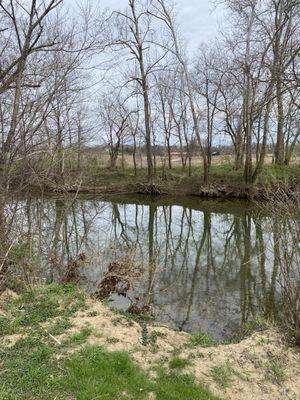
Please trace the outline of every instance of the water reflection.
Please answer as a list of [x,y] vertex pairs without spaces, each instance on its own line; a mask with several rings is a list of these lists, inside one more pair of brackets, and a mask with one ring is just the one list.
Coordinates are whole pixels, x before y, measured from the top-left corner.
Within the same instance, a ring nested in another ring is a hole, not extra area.
[[[120,199],[116,201],[88,200],[45,199],[28,197],[25,201],[11,202],[4,210],[5,220],[10,221],[10,235],[18,237],[17,244],[26,247],[27,256],[19,261],[23,273],[42,275],[47,281],[60,280],[68,271],[68,266],[75,264],[77,277],[88,292],[96,293],[103,277],[112,262],[126,257],[133,263],[142,267],[143,273],[135,282],[127,299],[121,294],[112,294],[113,305],[127,308],[133,301],[151,307],[158,322],[191,332],[202,331],[209,333],[216,339],[230,338],[242,322],[247,321],[259,313],[272,315],[276,312],[279,295],[277,280],[279,272],[279,259],[278,236],[280,232],[277,219],[262,214],[247,202],[209,202],[196,199],[189,199],[175,204],[170,199]],[[32,263],[36,266],[33,272],[27,270]]]

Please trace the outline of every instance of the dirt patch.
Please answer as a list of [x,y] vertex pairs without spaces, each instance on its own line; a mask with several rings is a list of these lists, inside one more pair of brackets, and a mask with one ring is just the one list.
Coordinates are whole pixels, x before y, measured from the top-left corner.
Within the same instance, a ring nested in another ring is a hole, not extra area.
[[130,353],[133,357],[151,377],[155,377],[154,367],[158,364],[163,364],[166,368],[170,359],[176,354],[190,360],[190,366],[185,370],[195,375],[197,381],[206,383],[215,394],[224,399],[242,400],[280,400],[284,398],[294,400],[300,399],[300,354],[298,350],[286,346],[281,334],[274,330],[257,333],[240,343],[206,348],[199,346],[191,348],[187,346],[188,334],[171,330],[165,327],[146,325],[147,345],[144,344],[145,327],[114,312],[100,302],[89,300],[89,310],[78,314],[72,321],[73,327],[58,339],[61,340],[87,327],[92,331],[87,343],[103,346],[111,351],[124,350]]
[[[270,399],[299,399],[300,393],[300,356],[296,349],[287,348],[284,343],[281,335],[277,332],[273,330],[255,334],[238,344],[224,345],[212,348],[196,350],[189,352],[184,352],[185,356],[189,357],[192,355],[196,357],[190,370],[199,379],[203,379],[207,382],[214,392],[228,399],[262,399],[266,400]],[[226,383],[226,378],[221,375],[227,372],[228,375]],[[219,373],[219,377],[215,375]]]
[[15,292],[9,289],[7,289],[1,293],[0,296],[0,318],[2,315],[2,317],[6,316],[6,312],[4,311],[3,306],[8,303],[9,303],[17,298],[18,296]]
[[5,291],[0,294],[0,306],[6,303],[8,303],[17,298],[19,296],[15,292],[9,289],[6,289]]
[[4,347],[4,346],[8,348],[13,347],[16,343],[19,340],[26,337],[26,335],[22,334],[13,334],[11,335],[7,335],[5,336],[6,337],[0,338],[0,345]]

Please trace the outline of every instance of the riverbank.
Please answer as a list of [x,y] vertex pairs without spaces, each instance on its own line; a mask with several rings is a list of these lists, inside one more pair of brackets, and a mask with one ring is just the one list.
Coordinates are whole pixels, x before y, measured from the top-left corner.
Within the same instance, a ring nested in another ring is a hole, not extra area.
[[202,174],[201,168],[195,168],[191,176],[179,169],[175,169],[164,171],[159,169],[154,180],[153,184],[149,185],[147,180],[146,171],[141,169],[135,177],[133,169],[117,169],[113,170],[105,169],[94,171],[86,170],[80,173],[70,171],[62,180],[55,177],[37,181],[31,179],[29,183],[29,189],[33,191],[42,191],[46,192],[95,195],[126,194],[137,194],[183,196],[196,196],[204,198],[237,199],[264,200],[283,190],[291,194],[298,192],[300,185],[300,166],[295,165],[288,167],[267,166],[257,182],[252,185],[244,185],[242,171],[237,171],[230,165],[225,164],[220,166],[213,166],[210,176],[210,182],[204,185],[201,178]]
[[298,400],[300,392],[300,355],[298,350],[288,346],[280,332],[269,326],[265,326],[266,330],[256,333],[238,343],[217,345],[204,334],[191,335],[155,325],[142,316],[122,315],[109,309],[106,304],[89,298],[72,285],[62,286],[50,285],[17,295],[10,291],[5,291],[0,298],[0,354],[1,374],[0,397],[7,400],[22,399],[93,399],[183,399],[256,399],[273,400],[285,398]]

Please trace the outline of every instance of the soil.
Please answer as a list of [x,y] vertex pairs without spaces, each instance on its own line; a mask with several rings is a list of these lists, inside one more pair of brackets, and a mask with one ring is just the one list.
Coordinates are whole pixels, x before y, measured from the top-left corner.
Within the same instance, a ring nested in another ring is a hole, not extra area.
[[[109,351],[123,350],[129,352],[136,361],[155,379],[154,366],[162,362],[166,368],[175,351],[182,358],[190,359],[191,364],[185,369],[194,375],[197,381],[205,384],[217,395],[224,399],[239,400],[276,400],[287,399],[296,400],[300,398],[300,354],[299,349],[287,346],[281,333],[274,329],[256,333],[237,344],[220,345],[212,347],[192,347],[187,346],[189,334],[172,330],[166,327],[147,325],[147,331],[148,337],[156,337],[155,342],[150,340],[146,346],[142,344],[143,328],[140,324],[123,317],[112,311],[104,304],[93,300],[89,300],[88,312],[78,314],[73,321],[74,326],[58,340],[62,340],[63,336],[70,335],[85,327],[91,328],[93,333],[87,341],[91,344],[105,346]],[[230,381],[227,387],[223,387],[213,379],[213,370],[216,366],[230,371]]]
[[[110,351],[127,351],[141,367],[154,379],[156,375],[155,366],[162,365],[169,369],[169,362],[175,354],[181,358],[188,359],[189,363],[184,371],[193,374],[198,382],[206,385],[211,391],[222,399],[235,400],[280,400],[284,399],[295,400],[300,399],[300,349],[289,346],[285,341],[282,333],[273,328],[262,332],[258,332],[239,343],[218,345],[211,347],[195,346],[191,348],[188,344],[189,334],[172,330],[166,327],[145,323],[140,324],[113,311],[105,304],[88,297],[86,310],[77,313],[70,321],[73,326],[62,335],[54,337],[47,328],[49,321],[44,327],[53,339],[54,346],[86,327],[92,332],[86,343],[103,346]],[[15,292],[6,291],[0,295],[0,310],[2,304],[16,297]],[[5,346],[13,346],[22,335],[16,335],[5,336]],[[227,372],[227,380],[216,379],[215,369]],[[145,344],[145,330],[148,339]]]

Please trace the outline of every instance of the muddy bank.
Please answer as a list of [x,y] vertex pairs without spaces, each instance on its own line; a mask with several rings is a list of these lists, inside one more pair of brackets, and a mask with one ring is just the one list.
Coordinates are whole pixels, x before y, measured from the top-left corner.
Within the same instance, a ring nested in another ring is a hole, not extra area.
[[290,197],[299,195],[299,185],[287,185],[283,183],[278,183],[266,186],[258,185],[249,186],[213,183],[208,185],[199,185],[195,183],[191,185],[181,184],[177,182],[170,183],[169,181],[149,185],[145,183],[123,183],[121,179],[119,185],[106,185],[102,186],[94,185],[52,185],[52,184],[40,186],[31,185],[25,190],[39,193],[41,192],[63,194],[100,196],[113,195],[129,195],[138,194],[156,196],[194,196],[205,199],[234,199],[262,201],[269,200],[278,196],[278,193],[284,193]]

